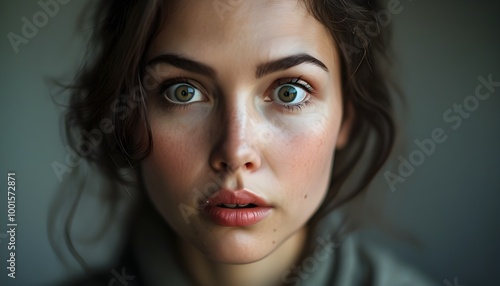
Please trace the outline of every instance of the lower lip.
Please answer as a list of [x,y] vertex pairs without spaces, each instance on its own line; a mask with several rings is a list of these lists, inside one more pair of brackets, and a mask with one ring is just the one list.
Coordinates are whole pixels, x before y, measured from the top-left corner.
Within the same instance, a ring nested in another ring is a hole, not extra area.
[[220,226],[233,227],[241,226],[241,227],[253,225],[259,222],[265,218],[269,215],[271,211],[271,207],[264,207],[244,208],[234,209],[226,208],[215,206],[209,206],[205,208],[206,215],[207,213],[209,219]]

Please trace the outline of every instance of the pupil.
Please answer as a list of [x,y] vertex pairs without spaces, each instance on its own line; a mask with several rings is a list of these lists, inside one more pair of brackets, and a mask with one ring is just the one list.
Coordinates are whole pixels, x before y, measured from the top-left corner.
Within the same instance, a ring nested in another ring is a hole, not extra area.
[[194,90],[192,87],[185,85],[180,85],[175,91],[175,96],[177,100],[182,102],[186,102],[193,98],[194,94]]
[[295,87],[289,86],[285,86],[280,89],[279,94],[280,99],[285,102],[289,102],[293,101],[296,97],[297,95],[297,91]]

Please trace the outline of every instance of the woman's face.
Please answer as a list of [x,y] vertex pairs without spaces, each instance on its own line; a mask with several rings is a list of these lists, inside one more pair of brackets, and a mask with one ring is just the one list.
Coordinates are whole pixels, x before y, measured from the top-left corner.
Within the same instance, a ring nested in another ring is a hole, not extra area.
[[335,149],[345,144],[349,129],[341,121],[343,115],[339,63],[334,43],[326,29],[309,14],[300,1],[205,1],[183,0],[170,4],[163,29],[154,40],[147,53],[148,65],[143,84],[149,89],[155,88],[148,93],[148,111],[154,143],[152,153],[142,164],[141,170],[147,191],[154,204],[168,224],[184,239],[190,242],[211,260],[229,263],[248,263],[264,258],[302,228],[321,204],[328,187]]

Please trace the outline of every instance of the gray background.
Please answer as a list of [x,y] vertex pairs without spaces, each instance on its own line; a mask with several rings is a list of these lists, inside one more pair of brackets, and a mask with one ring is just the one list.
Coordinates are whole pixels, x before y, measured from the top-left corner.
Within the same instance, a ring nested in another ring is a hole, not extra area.
[[[411,151],[417,148],[413,141],[429,138],[433,129],[442,128],[448,136],[447,141],[439,145],[404,183],[398,183],[392,193],[383,177],[384,169],[371,187],[368,202],[381,209],[394,224],[408,230],[423,242],[423,248],[412,249],[397,243],[386,243],[408,262],[415,264],[437,281],[445,285],[457,278],[460,285],[490,285],[498,280],[496,273],[500,267],[500,111],[500,87],[486,100],[455,130],[441,118],[444,111],[473,94],[478,83],[477,77],[492,74],[493,80],[500,81],[499,3],[495,1],[444,1],[402,0],[403,11],[393,17],[397,75],[407,98],[408,110],[401,112],[407,118],[401,122],[407,147],[396,151],[389,164],[397,167],[399,154],[407,159]],[[26,44],[21,44],[19,54],[15,53],[7,37],[8,32],[21,33],[22,17],[31,18],[40,8],[36,1],[0,2],[0,57],[0,173],[5,185],[7,171],[15,171],[17,180],[17,276],[15,280],[6,277],[5,258],[7,254],[5,233],[6,213],[6,187],[0,193],[0,285],[49,285],[80,271],[74,262],[64,263],[58,260],[49,245],[47,231],[48,212],[61,184],[50,165],[55,161],[64,162],[66,153],[60,134],[60,108],[52,102],[50,94],[52,90],[44,80],[49,76],[64,77],[76,69],[85,50],[81,36],[75,35],[76,19],[85,3],[75,0],[60,6],[60,11]],[[113,247],[107,251],[106,243],[116,240],[112,231],[97,248],[81,246],[92,263],[104,264],[111,255]],[[76,227],[88,226],[93,220],[88,219]],[[75,234],[85,234],[85,230],[76,229]]]

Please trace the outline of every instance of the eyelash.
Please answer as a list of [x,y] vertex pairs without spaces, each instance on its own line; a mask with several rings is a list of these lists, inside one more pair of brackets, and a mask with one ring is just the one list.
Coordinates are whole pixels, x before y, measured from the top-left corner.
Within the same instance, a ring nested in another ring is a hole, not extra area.
[[[313,92],[315,92],[314,91],[313,87],[306,82],[301,79],[301,75],[297,78],[289,78],[281,79],[275,82],[271,87],[271,92],[272,92],[276,89],[282,85],[287,84],[291,84],[298,87],[303,89],[309,93],[309,94]],[[302,109],[302,108],[310,103],[310,96],[308,95],[307,99],[297,104],[288,104],[288,105],[272,102],[276,104],[277,104],[281,107],[293,112],[293,111],[297,111]]]
[[[297,78],[288,78],[280,79],[274,82],[269,90],[272,92],[279,87],[285,84],[291,84],[298,87],[303,89],[310,94],[314,91],[313,87],[299,77]],[[180,83],[185,83],[189,84],[198,89],[200,89],[196,83],[189,79],[184,77],[178,77],[167,80],[161,84],[158,93],[159,97],[163,97],[165,92],[171,86]],[[300,110],[305,106],[310,103],[309,95],[306,100],[297,104],[289,104],[287,105],[273,102],[274,104],[278,104],[281,108],[285,108],[289,111],[296,111]],[[176,108],[179,109],[185,109],[191,104],[176,104],[172,103],[167,100],[162,100],[162,101],[168,109]]]
[[170,102],[167,100],[163,98],[165,93],[167,89],[173,85],[180,83],[185,83],[191,85],[196,88],[200,89],[198,84],[197,84],[193,81],[187,78],[183,77],[176,77],[178,78],[173,78],[165,81],[161,84],[159,89],[158,92],[159,97],[162,99],[161,101],[168,110],[173,109],[180,109],[182,110],[187,108],[190,104],[177,104]]

